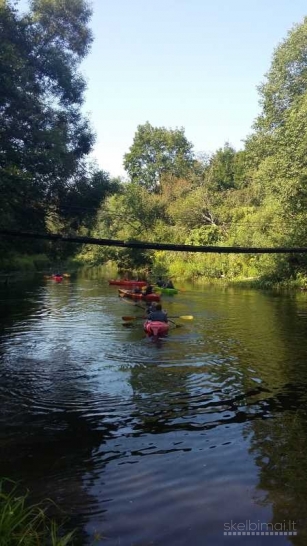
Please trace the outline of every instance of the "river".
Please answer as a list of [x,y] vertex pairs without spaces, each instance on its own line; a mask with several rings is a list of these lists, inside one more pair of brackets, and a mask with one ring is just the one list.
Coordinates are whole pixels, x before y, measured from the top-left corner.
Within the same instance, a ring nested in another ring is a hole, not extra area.
[[[17,283],[0,287],[1,312],[0,323],[0,453],[1,475],[20,481],[31,490],[32,500],[51,497],[66,514],[69,529],[78,527],[78,544],[112,546],[185,545],[284,544],[306,545],[307,535],[307,356],[306,343],[307,319],[307,293],[284,294],[239,288],[186,286],[174,297],[163,297],[163,305],[171,315],[193,315],[194,320],[173,319],[176,323],[165,340],[155,343],[144,337],[141,319],[123,324],[122,315],[142,316],[141,309],[122,301],[104,278],[91,279],[84,275],[57,283],[51,280]],[[268,537],[265,532],[278,533]]]

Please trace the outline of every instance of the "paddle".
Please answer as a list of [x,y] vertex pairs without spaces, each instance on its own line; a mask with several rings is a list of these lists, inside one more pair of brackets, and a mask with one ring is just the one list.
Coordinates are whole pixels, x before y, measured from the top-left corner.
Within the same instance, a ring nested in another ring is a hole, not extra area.
[[172,323],[175,327],[176,328],[180,328],[184,325],[181,324],[178,324],[176,323],[172,320],[168,319],[168,322]]
[[146,311],[147,307],[145,307],[139,304],[135,303],[135,307],[137,307],[143,310],[144,311]]
[[[123,316],[122,319],[122,320],[126,321],[143,320],[144,320],[144,317],[127,316]],[[184,315],[180,316],[174,316],[168,317],[168,319],[173,318],[179,318],[185,320],[193,320],[194,317],[191,315]]]
[[178,316],[178,315],[176,316],[172,316],[169,318],[179,318],[185,320],[193,320],[194,318],[194,316],[192,315],[184,315]]
[[137,303],[132,300],[125,298],[122,297],[122,301],[125,301],[123,302],[128,303],[134,306],[134,307],[138,307],[143,310],[147,310],[145,309],[147,308]]

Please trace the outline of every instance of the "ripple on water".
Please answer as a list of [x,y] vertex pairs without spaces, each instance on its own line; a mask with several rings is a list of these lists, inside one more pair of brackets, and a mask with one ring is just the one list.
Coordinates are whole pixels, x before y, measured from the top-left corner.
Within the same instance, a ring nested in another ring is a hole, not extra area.
[[[1,414],[0,419],[1,467],[6,475],[24,480],[38,498],[50,496],[71,514],[77,515],[79,523],[92,535],[96,531],[108,537],[103,544],[136,544],[152,542],[159,544],[203,544],[204,536],[211,544],[223,544],[223,521],[250,519],[270,520],[273,502],[266,500],[276,498],[275,514],[284,503],[294,519],[300,505],[296,494],[305,478],[292,473],[291,487],[285,489],[286,471],[294,461],[304,470],[301,453],[305,453],[303,427],[307,397],[306,391],[305,317],[292,302],[259,294],[209,289],[203,299],[201,291],[183,293],[165,304],[173,315],[193,314],[194,321],[181,321],[164,342],[156,344],[145,339],[140,322],[123,329],[121,317],[126,314],[137,315],[139,311],[118,299],[117,293],[97,281],[76,280],[58,286],[48,280],[44,286],[27,291],[14,301],[7,295],[7,316],[1,318],[0,387]],[[285,494],[290,489],[293,499]]]

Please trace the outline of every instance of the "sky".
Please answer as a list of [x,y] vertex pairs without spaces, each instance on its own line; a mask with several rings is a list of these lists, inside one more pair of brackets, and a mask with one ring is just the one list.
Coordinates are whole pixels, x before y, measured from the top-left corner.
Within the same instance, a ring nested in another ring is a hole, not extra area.
[[251,132],[252,123],[259,112],[259,96],[257,90],[270,66],[274,49],[286,36],[295,23],[300,23],[307,14],[306,0],[92,0],[93,13],[91,25],[95,38],[90,53],[80,66],[88,85],[84,110],[88,113],[96,135],[96,142],[93,154],[101,168],[114,176],[124,176],[123,155],[128,152],[138,126],[148,121],[154,126],[170,128],[184,127],[186,136],[193,144],[196,153],[212,153],[227,141],[237,149],[243,148],[246,136]]

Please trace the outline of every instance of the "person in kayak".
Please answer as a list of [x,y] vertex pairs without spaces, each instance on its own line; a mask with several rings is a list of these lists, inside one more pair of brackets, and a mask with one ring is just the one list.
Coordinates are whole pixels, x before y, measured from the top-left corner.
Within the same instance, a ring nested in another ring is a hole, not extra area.
[[158,287],[163,287],[164,285],[164,281],[163,281],[161,276],[159,276],[157,281],[156,284]]
[[148,284],[148,285],[143,292],[143,296],[144,294],[145,296],[153,293],[153,286],[150,284]]
[[168,322],[168,319],[167,314],[162,308],[161,304],[158,303],[155,310],[150,312],[148,316],[148,320],[162,322]]
[[152,312],[156,311],[157,302],[153,301],[155,302],[147,302],[147,306],[146,311],[147,315],[148,315]]
[[170,279],[165,283],[164,287],[167,288],[175,289],[173,288],[175,288],[171,279]]

